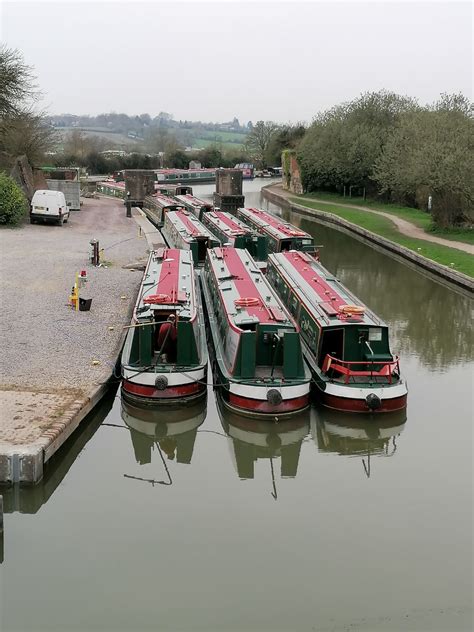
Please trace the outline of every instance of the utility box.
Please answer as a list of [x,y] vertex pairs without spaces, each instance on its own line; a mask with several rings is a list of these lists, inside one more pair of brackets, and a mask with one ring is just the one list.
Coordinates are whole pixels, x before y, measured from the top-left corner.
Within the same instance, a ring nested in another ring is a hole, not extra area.
[[143,202],[146,196],[154,193],[155,174],[153,170],[142,170],[137,169],[133,170],[124,170],[124,174],[125,188],[127,193],[130,193],[129,199],[134,202]]
[[216,193],[220,196],[242,196],[242,188],[243,174],[240,169],[216,169]]

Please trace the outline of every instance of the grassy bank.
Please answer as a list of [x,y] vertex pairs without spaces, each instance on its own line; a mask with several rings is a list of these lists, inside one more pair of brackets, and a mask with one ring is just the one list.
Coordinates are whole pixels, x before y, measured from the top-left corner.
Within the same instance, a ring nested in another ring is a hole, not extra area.
[[334,204],[327,204],[321,205],[308,199],[310,198],[292,197],[291,202],[332,213],[348,221],[405,247],[429,259],[463,273],[474,278],[474,265],[472,255],[453,248],[440,245],[423,240],[412,238],[402,235],[388,218],[359,210],[345,207]]
[[[361,197],[344,197],[336,194],[323,192],[305,194],[298,199],[303,200],[311,200],[318,199],[327,202],[332,202],[336,205],[341,204],[346,204],[360,206],[364,206],[371,209],[395,215],[400,218],[410,222],[424,230],[424,231],[449,240],[460,241],[469,244],[474,244],[474,230],[466,229],[438,229],[433,225],[431,216],[428,213],[418,209],[390,204],[386,204],[369,200],[365,200]],[[327,204],[324,204],[324,208],[329,208]]]

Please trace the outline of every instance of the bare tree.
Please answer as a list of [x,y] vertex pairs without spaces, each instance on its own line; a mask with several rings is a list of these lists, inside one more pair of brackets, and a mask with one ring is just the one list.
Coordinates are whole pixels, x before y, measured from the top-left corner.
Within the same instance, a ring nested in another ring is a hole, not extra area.
[[58,139],[57,131],[50,124],[48,120],[42,113],[39,114],[29,111],[27,112],[19,112],[16,116],[6,117],[0,121],[0,149],[13,157],[18,156],[25,155],[31,164],[38,164],[44,159],[45,151],[55,149]]
[[45,112],[38,112],[33,109],[33,104],[40,96],[35,83],[32,69],[24,63],[21,52],[1,46],[0,51],[0,150],[6,156],[14,157],[21,155],[26,155],[30,162],[34,164],[43,158],[45,151],[55,148],[57,140],[55,131],[46,117]]
[[262,168],[266,166],[267,151],[271,141],[276,131],[279,129],[278,125],[270,121],[258,121],[253,127],[251,132],[246,136],[245,148],[255,162]]
[[16,50],[10,49],[3,45],[0,48],[0,117],[16,115],[23,110],[25,102],[35,100],[39,97],[34,80],[32,69],[24,63],[21,53]]

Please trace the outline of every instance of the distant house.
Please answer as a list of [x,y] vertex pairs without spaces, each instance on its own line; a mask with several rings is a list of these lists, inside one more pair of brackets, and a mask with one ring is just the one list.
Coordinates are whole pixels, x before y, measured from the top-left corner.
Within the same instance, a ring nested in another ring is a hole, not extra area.
[[201,162],[193,160],[192,159],[189,163],[189,169],[201,169],[202,167]]

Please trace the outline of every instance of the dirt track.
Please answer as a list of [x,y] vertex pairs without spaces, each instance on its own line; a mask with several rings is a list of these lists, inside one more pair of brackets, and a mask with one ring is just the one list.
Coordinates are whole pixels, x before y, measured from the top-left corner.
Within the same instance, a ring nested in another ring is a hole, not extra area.
[[[424,230],[408,221],[386,212],[376,210],[363,206],[337,202],[332,202],[315,198],[310,200],[322,205],[337,205],[343,207],[350,208],[382,216],[390,220],[396,226],[400,233],[406,236],[457,249],[465,252],[469,254],[474,254],[474,246],[462,242],[441,238],[426,232]],[[285,190],[278,184],[271,188],[277,189],[277,193],[287,198],[294,198],[301,201],[301,205],[308,201],[308,198],[303,198]]]

